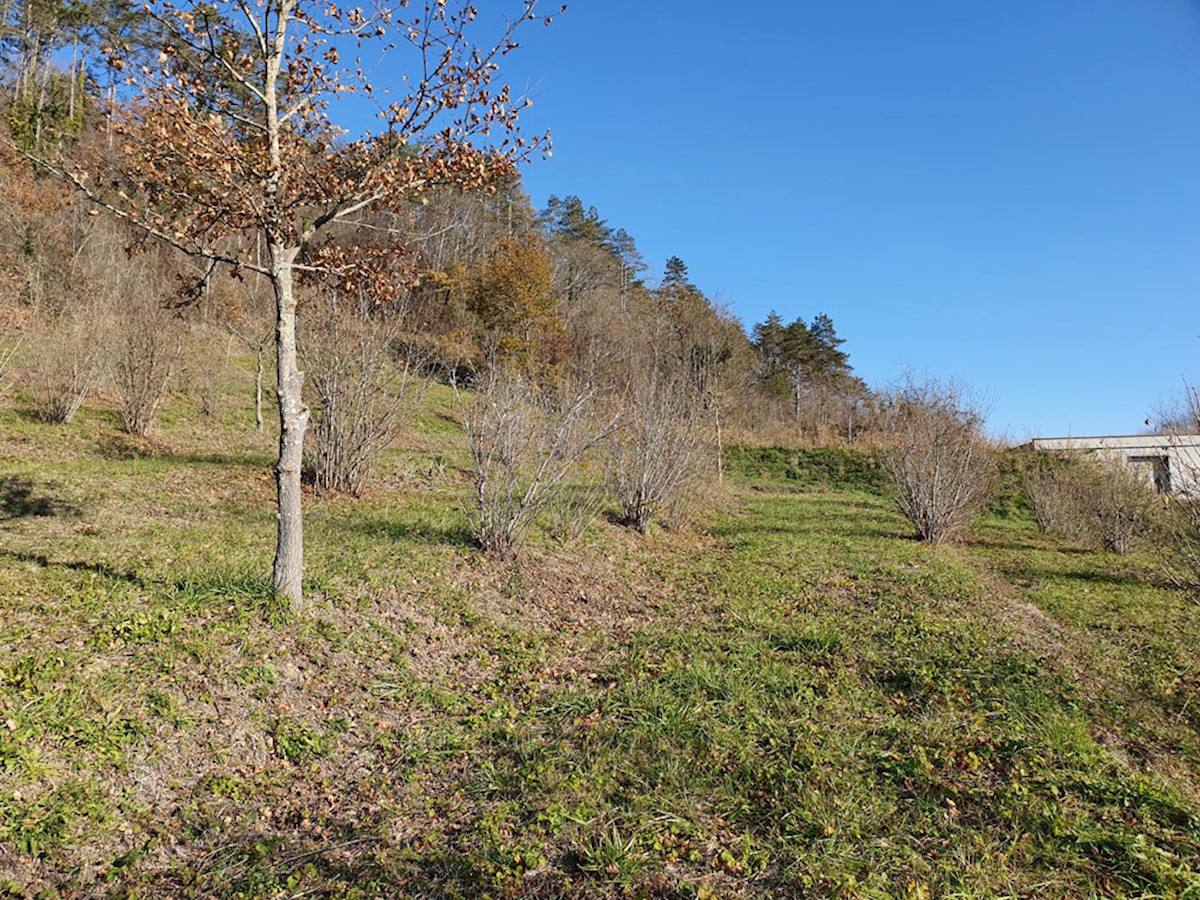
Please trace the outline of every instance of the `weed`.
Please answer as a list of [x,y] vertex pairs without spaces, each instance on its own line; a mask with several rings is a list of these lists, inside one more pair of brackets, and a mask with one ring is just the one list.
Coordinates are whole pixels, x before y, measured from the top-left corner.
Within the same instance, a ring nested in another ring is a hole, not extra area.
[[322,731],[317,731],[294,719],[282,718],[275,723],[271,731],[274,747],[281,758],[297,765],[329,757],[337,747],[338,735],[345,731],[345,722],[340,720],[332,722],[328,728]]

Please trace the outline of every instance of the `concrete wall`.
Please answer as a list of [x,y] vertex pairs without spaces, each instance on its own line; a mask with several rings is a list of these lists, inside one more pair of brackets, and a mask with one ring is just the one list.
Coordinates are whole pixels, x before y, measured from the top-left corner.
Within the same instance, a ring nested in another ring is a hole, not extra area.
[[1105,457],[1118,460],[1134,468],[1148,480],[1173,493],[1200,494],[1200,435],[1136,435],[1132,436],[1041,438],[1032,440],[1033,449],[1046,451],[1094,452]]

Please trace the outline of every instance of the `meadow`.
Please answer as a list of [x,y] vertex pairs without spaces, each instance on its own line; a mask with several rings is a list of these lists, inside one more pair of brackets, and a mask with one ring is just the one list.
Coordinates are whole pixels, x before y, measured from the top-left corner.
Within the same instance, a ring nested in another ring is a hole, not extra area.
[[638,535],[603,517],[568,544],[541,530],[515,562],[493,563],[473,547],[457,499],[462,449],[449,393],[436,391],[362,499],[306,497],[308,614],[294,615],[271,595],[273,436],[256,433],[242,394],[225,394],[206,417],[192,396],[174,396],[151,439],[123,436],[110,405],[92,403],[67,427],[35,422],[16,391],[0,401],[0,893],[52,897],[1200,897],[1200,609],[1163,579],[1153,554],[1107,555],[1038,532],[1018,502],[995,508],[960,546],[932,548],[914,541],[869,453],[736,448],[728,454],[726,481],[689,526]]

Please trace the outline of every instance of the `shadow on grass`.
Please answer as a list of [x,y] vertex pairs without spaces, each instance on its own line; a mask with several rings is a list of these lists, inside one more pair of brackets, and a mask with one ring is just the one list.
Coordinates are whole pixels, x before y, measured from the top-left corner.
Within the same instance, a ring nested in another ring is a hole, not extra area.
[[193,466],[238,467],[254,469],[270,469],[276,461],[274,457],[268,454],[248,452],[244,454],[214,453],[171,453],[162,455],[158,458],[171,463]]
[[[490,896],[496,885],[493,875],[461,848],[415,851],[404,845],[392,845],[375,835],[363,834],[365,827],[341,828],[343,840],[332,840],[308,833],[289,840],[249,832],[229,837],[188,871],[162,872],[142,882],[157,896],[190,896],[197,892],[204,896],[264,896],[286,891],[288,896],[339,896],[346,892],[372,897],[421,896]],[[536,892],[535,896],[555,896]]]
[[[881,538],[901,540],[918,540],[912,531],[899,528],[891,528],[881,525],[864,526],[858,523],[848,523],[832,521],[814,521],[788,526],[777,526],[759,527],[754,529],[754,535],[835,535],[843,537],[866,538]],[[714,532],[728,536],[745,533],[738,529],[728,529]]]
[[0,480],[0,520],[34,517],[77,516],[81,514],[80,507],[55,497],[39,493],[35,482],[31,479],[19,476],[2,476]]
[[275,459],[269,454],[256,450],[249,450],[243,453],[229,452],[178,452],[169,446],[157,443],[152,439],[144,439],[116,433],[104,439],[98,447],[100,455],[108,460],[153,460],[172,464],[227,467],[241,467],[262,468],[271,466]]
[[1023,570],[1026,576],[1034,579],[1048,581],[1068,581],[1081,583],[1087,585],[1104,585],[1122,587],[1136,586],[1169,589],[1175,586],[1166,576],[1150,572],[1119,572],[1088,570],[1057,570],[1050,568],[1027,568]]
[[64,568],[72,571],[93,573],[114,581],[121,581],[139,588],[146,588],[146,581],[132,571],[120,571],[105,563],[92,563],[81,561],[57,561],[49,559],[45,554],[0,550],[0,555],[23,562],[33,563],[45,568]]
[[968,544],[973,548],[983,552],[996,551],[1002,551],[1022,553],[1035,552],[1051,553],[1078,557],[1094,555],[1100,551],[1086,547],[1057,545],[1046,541],[1030,540],[1026,541],[1008,540],[991,540],[985,537],[969,540]]
[[373,518],[356,518],[350,526],[353,530],[366,537],[402,542],[409,541],[431,545],[447,545],[473,548],[478,546],[468,526],[464,523],[441,526],[426,522],[401,521],[395,519]]

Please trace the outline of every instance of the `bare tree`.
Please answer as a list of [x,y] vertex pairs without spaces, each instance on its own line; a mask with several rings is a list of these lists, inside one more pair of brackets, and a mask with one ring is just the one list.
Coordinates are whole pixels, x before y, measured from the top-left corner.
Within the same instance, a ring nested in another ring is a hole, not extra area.
[[493,366],[475,393],[474,401],[463,409],[463,420],[471,461],[469,493],[462,498],[462,506],[475,539],[488,554],[497,558],[511,557],[531,525],[543,511],[562,502],[563,492],[572,489],[571,481],[586,453],[612,431],[616,419],[594,415],[596,394],[592,388],[560,384],[540,386],[518,371]]
[[936,545],[959,536],[987,500],[995,475],[995,453],[981,430],[984,416],[979,403],[958,385],[929,380],[919,383],[910,380],[884,397],[885,419],[889,446],[884,453],[884,464],[894,480],[900,511],[915,525],[919,539]]
[[[513,173],[513,163],[537,144],[514,134],[521,105],[493,81],[501,58],[517,46],[512,37],[521,22],[537,18],[536,0],[514,0],[515,16],[496,25],[491,39],[479,44],[469,38],[491,23],[467,0],[377,3],[362,9],[311,0],[184,2],[143,7],[158,41],[158,66],[131,64],[129,54],[117,45],[110,61],[138,94],[114,112],[119,152],[93,166],[86,160],[38,159],[101,206],[149,235],[205,262],[209,273],[219,266],[258,273],[270,281],[275,301],[276,388],[281,423],[277,477],[277,547],[273,575],[274,588],[297,608],[302,606],[303,545],[300,471],[309,412],[304,403],[296,342],[296,276],[317,271],[368,287],[383,297],[394,288],[378,258],[352,241],[353,231],[369,210],[409,203],[412,196],[440,185],[480,186]],[[336,98],[357,91],[379,106],[380,132],[349,141],[329,115]],[[378,52],[407,52],[414,71],[395,98],[368,81],[367,44]],[[344,230],[337,242],[319,243],[339,224]],[[246,248],[256,245],[255,237],[265,246],[265,261]],[[342,64],[339,53],[357,48],[353,63]],[[476,148],[475,141],[494,141],[488,149]]]
[[365,294],[343,298],[335,291],[320,291],[305,305],[301,335],[301,354],[307,370],[316,414],[308,463],[317,493],[338,492],[360,495],[380,456],[409,421],[429,382],[418,376],[423,362],[413,358],[403,337],[407,321],[403,303],[376,309]]
[[4,339],[0,344],[0,396],[6,391],[9,385],[8,376],[13,363],[21,347],[23,335],[17,334],[10,338],[6,335]]
[[216,319],[225,332],[253,354],[255,363],[254,390],[254,414],[256,431],[260,433],[264,431],[263,396],[267,356],[274,341],[274,300],[269,283],[259,275],[252,275],[240,282],[234,278],[214,279],[211,302]]

